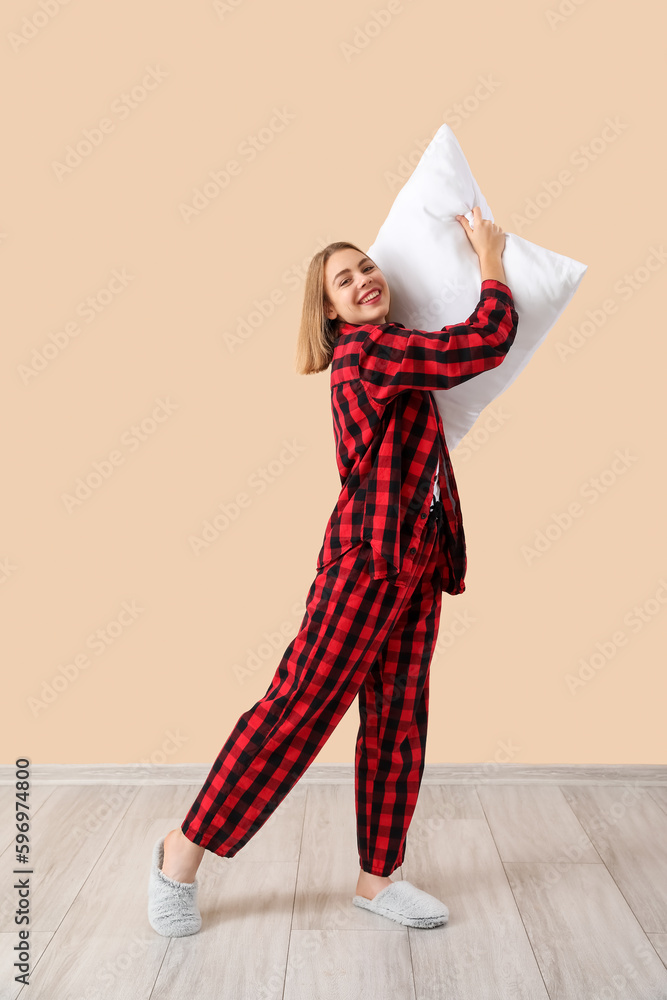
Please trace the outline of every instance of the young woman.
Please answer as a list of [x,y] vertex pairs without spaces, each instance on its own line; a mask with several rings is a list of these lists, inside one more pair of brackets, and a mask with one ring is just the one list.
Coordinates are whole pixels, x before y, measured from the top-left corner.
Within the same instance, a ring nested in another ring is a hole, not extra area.
[[331,395],[337,462],[343,488],[328,522],[299,632],[286,649],[265,695],[239,717],[182,824],[155,843],[149,882],[149,922],[159,934],[182,937],[200,929],[196,873],[205,849],[223,857],[233,857],[258,831],[306,770],[358,694],[360,719],[355,754],[355,798],[360,869],[353,903],[412,927],[434,927],[448,920],[446,904],[406,881],[388,877],[403,863],[407,835],[422,779],[426,743],[430,664],[438,633],[442,593],[459,594],[465,589],[466,553],[458,494],[439,412],[430,391],[449,388],[501,363],[514,340],[519,321],[501,263],[506,234],[474,207],[472,228],[464,216],[456,216],[480,259],[481,297],[470,318],[434,332],[411,330],[387,320],[391,294],[381,269],[353,243],[335,242],[316,254],[308,267],[296,364],[300,374],[320,372],[331,366]]

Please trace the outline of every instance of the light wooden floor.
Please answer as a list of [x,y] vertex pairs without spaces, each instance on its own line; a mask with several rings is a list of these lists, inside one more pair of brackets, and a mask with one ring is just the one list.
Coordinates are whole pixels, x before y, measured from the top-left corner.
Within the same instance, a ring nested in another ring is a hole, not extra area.
[[[4,877],[0,897],[3,1000],[214,1000],[380,1000],[667,1000],[667,788],[661,786],[500,784],[422,785],[403,868],[395,873],[444,900],[451,911],[448,925],[431,930],[408,929],[351,905],[358,872],[352,785],[298,783],[258,834],[231,860],[205,853],[200,871],[203,930],[188,938],[165,939],[151,930],[146,914],[148,872],[153,842],[181,822],[200,785],[38,786],[33,789],[33,966],[30,986],[15,988],[13,964],[14,928],[13,852],[8,837],[2,855]],[[0,808],[6,817],[13,808],[12,788],[0,788]]]

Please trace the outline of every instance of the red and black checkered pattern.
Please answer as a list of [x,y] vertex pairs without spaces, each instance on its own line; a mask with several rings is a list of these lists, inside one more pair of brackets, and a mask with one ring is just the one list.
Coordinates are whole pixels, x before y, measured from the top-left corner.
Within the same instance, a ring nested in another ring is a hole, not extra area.
[[[264,824],[319,752],[358,693],[360,720],[355,756],[355,788],[359,861],[364,871],[389,876],[401,863],[423,773],[427,726],[429,669],[439,627],[442,592],[462,593],[467,560],[458,495],[440,416],[431,391],[448,388],[500,364],[513,342],[518,320],[509,286],[491,279],[482,282],[480,301],[469,319],[436,332],[409,330],[397,323],[355,325],[341,323],[332,361],[331,384],[334,431],[342,490],[327,527],[299,632],[286,649],[266,694],[239,717],[180,828],[187,838],[221,856],[233,857]],[[441,501],[429,510],[439,456]]]
[[437,461],[440,456],[439,484],[446,517],[442,551],[451,571],[444,581],[450,595],[465,591],[466,551],[459,496],[440,415],[431,390],[449,389],[501,364],[514,341],[519,321],[510,287],[493,278],[481,282],[480,301],[465,322],[448,325],[435,332],[406,329],[401,323],[359,324],[340,323],[331,366],[331,402],[337,462],[342,488],[326,527],[317,563],[318,570],[363,539],[372,545],[370,572],[374,579],[387,578],[402,586],[401,568],[408,570],[416,555],[433,492]]
[[427,729],[430,664],[439,629],[442,593],[447,584],[448,563],[442,558],[443,507],[439,500],[424,522],[415,559],[403,571],[402,587],[386,579],[374,579],[370,574],[371,546],[362,541],[319,569],[307,595],[306,610],[298,633],[288,646],[264,696],[239,717],[180,828],[188,839],[221,856],[233,857],[264,824],[316,756],[359,693],[360,724],[356,744],[355,792],[359,862],[364,871],[387,876],[403,862],[407,832],[417,801],[423,771]]

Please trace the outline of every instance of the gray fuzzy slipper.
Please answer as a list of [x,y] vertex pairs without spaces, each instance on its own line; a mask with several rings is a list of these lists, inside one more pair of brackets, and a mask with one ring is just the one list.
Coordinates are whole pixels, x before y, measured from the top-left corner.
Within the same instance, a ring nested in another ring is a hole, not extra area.
[[197,903],[198,879],[191,883],[180,882],[167,877],[161,870],[164,858],[164,838],[160,838],[154,846],[148,888],[148,919],[151,926],[157,933],[169,937],[177,937],[190,935],[199,931],[202,922]]
[[439,926],[447,922],[449,915],[448,907],[435,897],[416,887],[407,880],[398,880],[381,890],[372,900],[356,894],[352,901],[356,905],[405,925],[413,927],[428,928]]

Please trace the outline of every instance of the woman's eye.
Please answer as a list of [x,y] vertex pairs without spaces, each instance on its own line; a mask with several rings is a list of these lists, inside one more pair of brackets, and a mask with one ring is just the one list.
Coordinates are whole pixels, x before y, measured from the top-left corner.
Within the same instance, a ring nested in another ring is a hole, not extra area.
[[[375,265],[366,265],[363,270],[366,271],[374,269]],[[348,279],[342,279],[340,287],[343,287],[346,283],[348,281],[352,279],[346,278]]]

